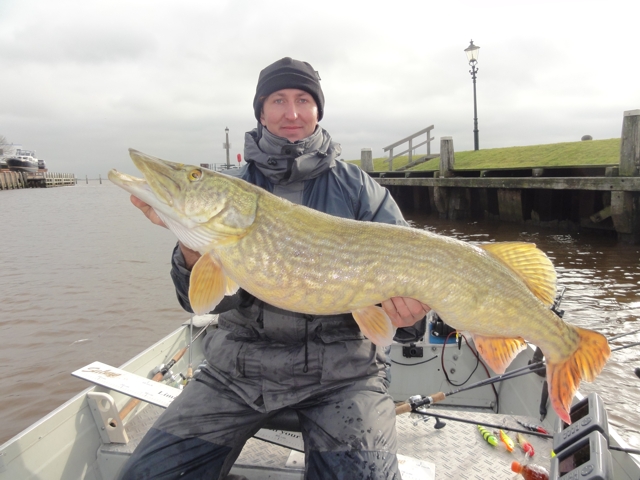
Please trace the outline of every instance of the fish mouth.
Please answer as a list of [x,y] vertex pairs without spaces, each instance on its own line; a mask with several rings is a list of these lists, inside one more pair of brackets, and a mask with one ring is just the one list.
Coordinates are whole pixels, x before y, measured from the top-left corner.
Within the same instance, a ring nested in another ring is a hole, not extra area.
[[156,157],[150,156],[133,149],[128,149],[134,164],[143,175],[144,179],[138,178],[112,169],[108,175],[110,180],[130,193],[153,207],[163,206],[174,207],[174,198],[179,198],[180,184],[174,178],[176,173],[183,165],[165,161]]
[[145,154],[134,149],[129,149],[130,156],[136,166],[142,173],[149,187],[162,202],[169,206],[173,206],[175,198],[179,197],[180,185],[175,179],[177,173],[182,169],[183,165],[165,161],[156,157]]

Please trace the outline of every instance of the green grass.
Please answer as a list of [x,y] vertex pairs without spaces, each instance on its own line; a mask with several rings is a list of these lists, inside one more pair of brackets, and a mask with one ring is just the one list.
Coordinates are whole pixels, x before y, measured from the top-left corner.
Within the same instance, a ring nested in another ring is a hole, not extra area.
[[[560,143],[555,144],[489,149],[474,151],[455,152],[455,170],[475,169],[561,167],[568,166],[603,165],[619,165],[620,145],[620,138],[611,139]],[[439,157],[409,169],[413,171],[430,171],[439,170]],[[374,171],[388,171],[388,165],[385,158],[375,158],[374,163]],[[394,170],[408,163],[408,156],[394,158]],[[360,160],[353,160],[349,163],[360,164]],[[418,154],[413,157],[417,158],[422,154]]]

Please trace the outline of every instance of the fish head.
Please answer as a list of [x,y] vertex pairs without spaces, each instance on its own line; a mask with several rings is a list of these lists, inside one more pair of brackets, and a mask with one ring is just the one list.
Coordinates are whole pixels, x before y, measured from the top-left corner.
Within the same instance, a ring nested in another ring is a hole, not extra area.
[[188,247],[203,253],[218,245],[227,243],[243,236],[254,222],[257,207],[258,193],[246,182],[202,167],[167,161],[130,149],[130,157],[145,179],[137,178],[112,169],[109,173],[109,180],[151,206],[169,229]]

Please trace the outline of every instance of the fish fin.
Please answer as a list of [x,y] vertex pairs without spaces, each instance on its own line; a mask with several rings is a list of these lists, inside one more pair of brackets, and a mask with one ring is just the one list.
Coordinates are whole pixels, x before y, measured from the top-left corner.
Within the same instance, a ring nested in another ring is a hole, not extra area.
[[226,277],[226,288],[225,295],[232,295],[236,293],[239,289],[239,286],[235,281],[228,277]]
[[556,292],[556,272],[553,265],[545,253],[538,249],[535,244],[523,242],[500,242],[480,245],[480,247],[491,254],[505,265],[519,277],[536,297],[549,307],[554,304]]
[[573,327],[579,335],[578,347],[566,361],[554,362],[547,359],[547,377],[549,388],[549,395],[553,408],[561,419],[567,424],[571,423],[569,412],[573,399],[582,379],[591,382],[601,371],[610,355],[610,349],[607,339],[599,333],[577,327]]
[[191,272],[189,290],[189,300],[192,308],[195,314],[200,315],[208,313],[215,308],[224,296],[227,289],[227,280],[219,263],[209,254],[205,254],[201,256],[193,267]]
[[523,338],[512,338],[490,337],[474,334],[472,336],[477,350],[485,361],[493,371],[499,374],[503,374],[509,365],[519,352],[526,348],[526,344]]
[[396,329],[388,316],[381,307],[375,306],[371,306],[364,308],[355,310],[351,312],[364,335],[375,344],[379,346],[389,346],[393,341]]

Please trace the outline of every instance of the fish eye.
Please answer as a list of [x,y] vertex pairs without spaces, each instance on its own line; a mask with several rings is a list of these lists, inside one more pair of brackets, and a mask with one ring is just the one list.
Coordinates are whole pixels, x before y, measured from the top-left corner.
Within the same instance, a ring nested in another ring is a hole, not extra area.
[[188,175],[189,179],[193,181],[198,181],[202,176],[202,171],[198,169],[193,169]]

